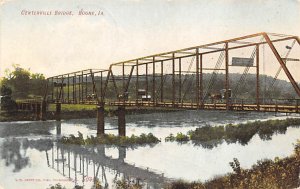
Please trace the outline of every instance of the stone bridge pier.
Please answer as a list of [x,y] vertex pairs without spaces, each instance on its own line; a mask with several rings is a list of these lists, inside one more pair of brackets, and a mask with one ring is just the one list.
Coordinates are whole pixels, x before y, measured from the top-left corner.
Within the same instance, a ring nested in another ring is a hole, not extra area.
[[[125,106],[119,106],[117,110],[118,122],[118,135],[121,136],[126,136],[126,121],[125,117],[126,113]],[[104,118],[105,120],[105,114],[104,105],[98,105],[97,108],[97,136],[100,136],[105,134],[105,123]]]

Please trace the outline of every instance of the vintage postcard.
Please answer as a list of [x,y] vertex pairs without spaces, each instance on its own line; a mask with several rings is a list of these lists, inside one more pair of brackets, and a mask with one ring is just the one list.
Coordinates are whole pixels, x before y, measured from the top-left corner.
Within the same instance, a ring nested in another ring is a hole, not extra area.
[[280,188],[298,188],[300,184],[300,70],[300,0],[294,0],[112,0],[0,0],[0,189],[95,189],[110,188],[183,189]]

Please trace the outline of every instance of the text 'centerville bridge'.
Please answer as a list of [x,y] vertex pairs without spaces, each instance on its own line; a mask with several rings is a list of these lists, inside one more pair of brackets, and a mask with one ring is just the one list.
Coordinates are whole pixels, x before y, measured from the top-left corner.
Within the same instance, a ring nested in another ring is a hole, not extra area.
[[[104,134],[104,106],[118,106],[119,135],[125,135],[125,107],[131,106],[138,107],[156,107],[184,109],[226,110],[239,111],[254,111],[299,113],[299,105],[300,89],[292,74],[295,69],[291,69],[294,62],[299,63],[300,43],[298,36],[287,35],[262,32],[255,34],[198,46],[148,56],[112,64],[106,69],[89,69],[60,75],[47,78],[47,85],[42,105],[39,109],[45,114],[47,104],[55,103],[57,115],[60,114],[61,104],[97,104],[97,134]],[[285,91],[285,98],[273,98],[275,82],[281,72],[290,83],[294,91]],[[272,82],[266,83],[265,67],[274,67],[274,78]],[[246,81],[250,75],[255,78],[254,82]],[[235,73],[240,73],[238,79],[230,77]],[[245,84],[252,86],[252,91],[245,88]]]

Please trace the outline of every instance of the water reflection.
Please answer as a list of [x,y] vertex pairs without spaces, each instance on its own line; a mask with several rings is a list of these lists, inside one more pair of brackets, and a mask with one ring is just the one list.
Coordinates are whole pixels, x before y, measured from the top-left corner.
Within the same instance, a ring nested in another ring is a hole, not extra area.
[[11,136],[32,136],[37,135],[35,136],[42,135],[51,135],[51,133],[50,131],[55,128],[55,124],[56,125],[54,121],[49,121],[45,122],[39,121],[35,121],[37,122],[8,122],[0,123],[0,139],[1,137],[5,138]]
[[22,169],[27,167],[30,163],[29,158],[27,155],[27,149],[30,148],[35,149],[41,152],[45,151],[47,158],[47,162],[48,160],[48,152],[53,146],[53,142],[49,139],[30,140],[26,139],[19,140],[15,138],[8,138],[3,141],[0,147],[1,149],[1,158],[5,160],[5,166],[9,166],[13,165],[14,169],[13,168],[13,172],[18,172]]
[[[142,184],[147,188],[158,188],[164,182],[165,178],[160,174],[155,173],[146,169],[139,168],[124,161],[126,157],[126,147],[117,147],[118,151],[118,158],[113,158],[105,154],[106,147],[102,145],[86,147],[71,145],[65,145],[49,139],[32,140],[11,138],[13,139],[6,139],[2,142],[1,149],[1,158],[5,160],[5,166],[14,166],[13,172],[17,172],[30,165],[30,158],[25,154],[29,147],[45,154],[45,160],[48,167],[54,170],[73,183],[73,188],[89,188],[95,186],[99,181],[104,188],[110,188],[116,181],[124,179],[133,183],[138,183]],[[61,180],[57,180],[58,183]],[[61,181],[66,181],[62,179]]]
[[[206,141],[192,140],[192,144],[196,146],[200,146],[207,149],[212,149],[220,145],[224,142],[228,144],[234,143],[238,143],[242,145],[243,146],[247,145],[252,138],[257,134],[262,141],[272,140],[272,136],[276,134],[285,134],[288,126],[284,126],[278,127],[273,126],[272,128],[268,127],[263,127],[263,126],[256,130],[244,130],[240,129],[238,132],[234,132],[228,135],[226,139],[221,138],[208,141]],[[210,127],[201,127],[203,128],[198,128],[200,129],[207,134],[212,136],[216,134],[212,132],[216,131],[211,129]],[[298,126],[289,126],[291,127],[300,127]]]
[[57,136],[61,135],[61,121],[57,121],[55,122],[56,128],[56,135],[59,135]]
[[1,147],[1,158],[5,160],[5,165],[8,166],[13,165],[14,167],[13,172],[19,172],[19,171],[27,166],[28,166],[29,162],[29,158],[30,157],[26,156],[26,148],[23,152],[21,148],[22,147],[24,148],[25,146],[20,143],[17,139],[8,139],[4,141]]

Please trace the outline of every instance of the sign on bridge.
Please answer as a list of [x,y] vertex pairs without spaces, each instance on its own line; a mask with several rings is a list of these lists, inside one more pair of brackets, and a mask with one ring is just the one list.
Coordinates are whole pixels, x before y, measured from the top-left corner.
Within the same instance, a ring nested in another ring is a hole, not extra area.
[[254,60],[253,58],[246,58],[236,57],[232,57],[232,66],[245,66],[243,67],[249,66],[253,66]]

